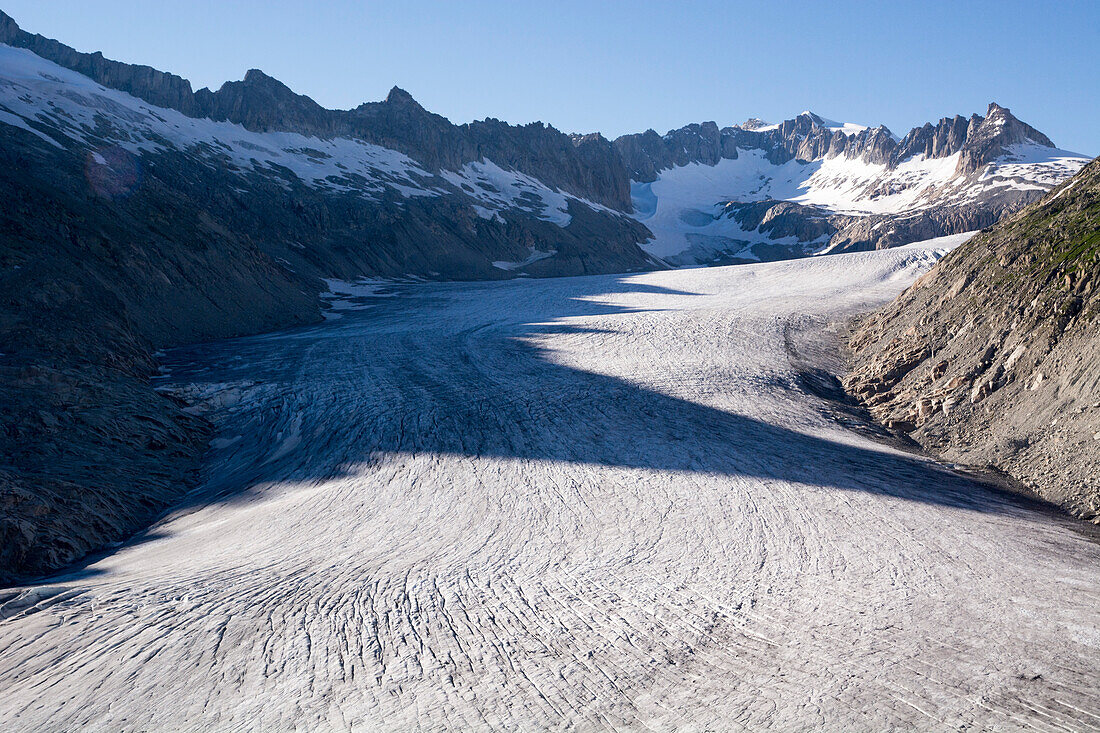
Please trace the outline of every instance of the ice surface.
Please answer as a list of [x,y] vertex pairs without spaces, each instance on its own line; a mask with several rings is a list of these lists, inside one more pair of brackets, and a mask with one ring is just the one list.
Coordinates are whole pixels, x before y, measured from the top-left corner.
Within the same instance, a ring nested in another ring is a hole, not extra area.
[[805,372],[830,352],[819,331],[828,321],[887,302],[955,243],[939,241],[889,250],[737,267],[517,282],[393,285],[395,296],[321,326],[173,351],[167,384],[192,399],[219,430],[200,491],[146,534],[76,573],[10,593],[0,609],[0,725],[3,730],[846,730],[1088,730],[1099,721],[1100,546],[1065,521],[984,489],[919,457],[877,443],[833,418],[838,405],[808,391]]

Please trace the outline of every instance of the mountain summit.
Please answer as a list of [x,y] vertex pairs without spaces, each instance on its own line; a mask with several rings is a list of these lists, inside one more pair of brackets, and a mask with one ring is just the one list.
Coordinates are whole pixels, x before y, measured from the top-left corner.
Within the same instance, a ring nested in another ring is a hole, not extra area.
[[385,102],[388,104],[403,106],[413,106],[423,109],[408,92],[398,86],[394,86],[388,93]]

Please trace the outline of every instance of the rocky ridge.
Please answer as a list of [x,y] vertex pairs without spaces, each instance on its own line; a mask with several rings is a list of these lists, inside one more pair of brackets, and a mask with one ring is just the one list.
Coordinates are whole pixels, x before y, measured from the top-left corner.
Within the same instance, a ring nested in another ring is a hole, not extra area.
[[1048,137],[1014,117],[1009,110],[991,102],[985,116],[974,114],[968,119],[958,115],[914,128],[899,140],[883,125],[852,131],[808,111],[776,125],[767,125],[758,119],[719,129],[714,121],[688,125],[661,135],[651,129],[643,133],[618,137],[613,141],[634,181],[651,182],[664,170],[695,163],[714,165],[724,159],[737,159],[740,151],[761,150],[775,166],[794,160],[808,161],[839,156],[894,168],[917,154],[934,160],[962,153],[957,172],[972,173],[1007,152],[1011,146],[1028,142],[1051,148],[1055,147]]
[[463,164],[487,158],[502,166],[517,169],[553,186],[621,211],[630,211],[629,187],[624,169],[610,142],[597,133],[575,139],[541,122],[516,127],[491,118],[458,126],[424,109],[405,91],[395,86],[384,101],[365,103],[352,110],[328,110],[257,69],[249,70],[242,81],[226,82],[217,90],[202,89],[193,92],[189,80],[149,67],[108,60],[100,53],[81,53],[57,41],[21,30],[12,18],[0,11],[0,43],[29,50],[37,55],[86,76],[108,88],[120,90],[156,106],[176,110],[188,116],[236,123],[257,132],[288,131],[323,137],[354,137],[405,153],[434,171],[460,168]]
[[1100,158],[1042,200],[969,240],[922,277],[890,306],[860,324],[850,341],[854,362],[845,386],[870,408],[873,415],[888,426],[905,433],[951,462],[995,468],[1012,476],[1078,516],[1096,521],[1100,516]]
[[[714,122],[689,125],[661,136],[654,131],[616,138],[615,145],[631,175],[637,215],[657,237],[645,249],[671,265],[714,264],[746,262],[887,247],[982,228],[1031,202],[1083,166],[1087,158],[1055,148],[1049,138],[1013,116],[1009,110],[991,102],[985,116],[944,118],[914,129],[899,139],[883,126],[872,128],[832,122],[808,111],[774,126],[755,119],[720,130]],[[783,228],[750,226],[748,213],[780,204],[785,222]]]

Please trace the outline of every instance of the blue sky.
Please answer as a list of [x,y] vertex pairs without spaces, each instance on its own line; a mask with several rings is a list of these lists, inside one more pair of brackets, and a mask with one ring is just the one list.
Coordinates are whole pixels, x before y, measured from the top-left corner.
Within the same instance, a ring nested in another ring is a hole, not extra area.
[[327,107],[345,108],[383,97],[393,84],[404,87],[426,107],[458,123],[490,116],[518,123],[542,120],[568,132],[600,131],[611,137],[652,127],[660,131],[708,119],[731,125],[754,115],[775,122],[807,108],[832,119],[889,126],[896,134],[948,114],[982,112],[995,100],[1069,150],[1100,155],[1100,0],[1053,2],[852,2],[619,2],[601,0],[545,2],[361,2],[334,0],[323,2],[172,0],[0,0],[0,6],[26,29],[120,60],[147,64],[185,76],[198,88],[240,78],[248,68],[260,68]]

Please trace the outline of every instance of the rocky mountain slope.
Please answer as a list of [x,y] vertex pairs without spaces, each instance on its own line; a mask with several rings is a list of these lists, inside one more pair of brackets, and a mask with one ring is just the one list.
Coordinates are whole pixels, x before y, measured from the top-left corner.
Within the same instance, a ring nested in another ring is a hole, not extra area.
[[991,103],[986,116],[946,118],[914,129],[899,140],[884,126],[873,128],[833,122],[809,112],[774,126],[756,120],[721,129],[713,122],[691,125],[661,136],[653,131],[618,138],[614,143],[631,175],[635,210],[656,237],[642,246],[671,265],[712,264],[779,259],[815,254],[887,247],[981,228],[1033,201],[1085,165],[1086,157],[1057,149],[1046,136],[1014,117],[1007,109]]
[[[21,30],[12,19],[0,12],[0,42],[34,55],[5,51],[0,121],[23,129],[43,143],[79,148],[100,160],[103,147],[118,147],[141,160],[168,151],[184,153],[175,166],[197,163],[235,174],[224,182],[234,195],[278,205],[263,182],[308,189],[327,203],[334,196],[353,206],[352,218],[372,218],[380,210],[415,225],[402,232],[386,225],[361,231],[359,220],[347,250],[370,250],[337,270],[357,274],[487,277],[585,273],[782,258],[894,245],[984,227],[1031,201],[1078,170],[1086,158],[1056,149],[1047,137],[993,103],[986,116],[955,117],[918,127],[899,140],[887,128],[836,123],[808,112],[773,126],[756,120],[720,129],[711,121],[658,135],[654,130],[609,141],[597,133],[571,136],[538,122],[518,127],[493,119],[457,125],[424,109],[402,89],[351,110],[328,110],[257,69],[217,89],[192,91],[189,81],[155,69],[112,61]],[[463,221],[454,241],[424,240],[441,219]],[[301,271],[296,251],[275,253]],[[312,238],[331,239],[329,226]],[[336,214],[337,236],[345,217]]]
[[883,311],[863,323],[851,340],[856,365],[846,384],[886,424],[911,434],[918,442],[954,462],[993,467],[1010,474],[1077,515],[1096,521],[1100,514],[1100,158],[1046,198],[975,237],[947,257]]
[[619,209],[629,209],[629,190],[624,169],[609,141],[597,134],[575,139],[539,122],[517,127],[492,119],[458,126],[423,109],[407,92],[395,87],[384,102],[365,103],[352,110],[328,110],[257,69],[250,70],[240,82],[228,82],[216,91],[201,89],[194,93],[187,79],[146,66],[127,64],[106,59],[99,53],[82,53],[56,41],[21,30],[12,18],[0,12],[0,43],[29,50],[40,57],[156,107],[178,111],[186,117],[236,123],[253,132],[289,131],[308,136],[361,140],[405,153],[433,172],[443,169],[458,170],[465,164],[488,158],[503,167],[522,171],[555,188],[563,188],[579,196]]

